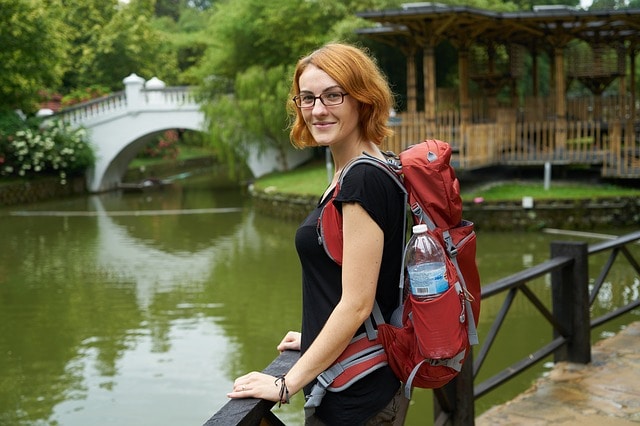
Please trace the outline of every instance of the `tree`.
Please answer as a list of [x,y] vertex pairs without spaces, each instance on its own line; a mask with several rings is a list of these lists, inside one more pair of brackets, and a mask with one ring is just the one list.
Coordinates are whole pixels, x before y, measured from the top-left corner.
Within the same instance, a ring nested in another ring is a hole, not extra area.
[[259,66],[254,66],[239,75],[235,82],[234,95],[222,95],[214,102],[209,103],[205,112],[208,118],[208,128],[212,142],[221,157],[226,158],[233,174],[237,171],[235,167],[237,158],[247,158],[251,149],[257,149],[259,154],[274,148],[279,154],[280,164],[287,170],[286,151],[290,145],[287,127],[287,115],[283,106],[287,100],[289,91],[288,76],[291,70],[282,65],[267,69]]
[[78,66],[86,62],[85,54],[92,51],[97,41],[105,30],[105,28],[118,11],[119,4],[118,0],[61,0],[60,18],[67,26],[65,32],[70,43],[67,59],[68,63],[63,79],[62,92],[67,93],[84,85],[100,83],[82,74],[83,67]]
[[169,17],[175,21],[178,21],[186,10],[193,10],[202,11],[210,9],[215,0],[155,0],[155,16],[160,17]]
[[56,8],[49,9],[34,0],[0,0],[0,110],[21,109],[28,113],[36,111],[40,92],[43,88],[56,86],[60,83],[64,70],[66,54],[68,47],[62,22],[55,17]]
[[211,21],[209,32],[211,40],[202,68],[207,75],[212,73],[233,79],[236,73],[255,65],[269,67],[294,63],[301,55],[330,40],[356,39],[353,29],[365,24],[354,16],[356,11],[371,8],[372,4],[384,2],[325,0],[308,1],[288,0],[274,0],[267,2],[260,0],[236,0],[217,3],[217,7]]
[[623,9],[627,7],[626,0],[594,0],[589,10],[610,10]]
[[207,26],[210,15],[208,11],[205,11],[192,7],[187,8],[183,8],[177,21],[166,16],[154,19],[152,23],[153,28],[162,34],[164,39],[169,43],[168,49],[175,55],[175,59],[179,74],[178,79],[181,84],[198,85],[198,75],[194,75],[194,69],[200,62],[206,50],[210,36],[207,32]]
[[[356,41],[357,37],[353,30],[364,25],[355,15],[355,11],[388,6],[399,2],[356,0],[319,0],[309,1],[289,0],[234,0],[217,2],[208,31],[211,40],[198,71],[207,105],[205,112],[211,125],[211,136],[215,145],[227,154],[229,166],[233,167],[238,158],[246,158],[249,146],[256,146],[261,152],[267,145],[283,151],[288,145],[288,137],[285,107],[291,75],[283,72],[292,67],[300,56],[331,40]],[[285,156],[281,155],[281,166],[286,170]]]
[[85,47],[84,54],[79,63],[80,73],[78,84],[86,86],[97,83],[109,86],[113,90],[122,88],[122,79],[133,72],[147,78],[157,76],[169,84],[177,79],[176,60],[164,35],[152,27],[151,23],[153,15],[153,1],[147,0],[131,0],[129,4],[123,5],[106,25],[97,32],[92,35],[92,39]]

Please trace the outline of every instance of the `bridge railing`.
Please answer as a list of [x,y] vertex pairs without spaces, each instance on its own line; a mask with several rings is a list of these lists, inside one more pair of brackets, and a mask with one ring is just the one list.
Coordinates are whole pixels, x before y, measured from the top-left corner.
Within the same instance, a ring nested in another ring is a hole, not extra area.
[[198,103],[193,88],[189,86],[176,86],[157,89],[150,89],[146,88],[142,90],[144,97],[146,106],[155,105],[161,105],[169,107],[172,107],[188,105],[197,105]]
[[126,109],[127,107],[127,99],[124,91],[119,91],[112,94],[81,103],[75,105],[61,110],[50,117],[50,119],[58,119],[73,125],[77,125],[90,119]]
[[186,106],[199,107],[193,88],[186,86],[176,86],[174,87],[152,88],[141,88],[137,91],[121,91],[72,106],[64,109],[52,115],[47,119],[60,119],[72,125],[79,125],[90,120],[121,112],[136,111],[151,109],[174,109]]
[[[614,239],[589,246],[583,242],[552,242],[551,247],[551,258],[544,262],[489,284],[482,287],[482,300],[499,295],[505,294],[505,298],[479,350],[469,356],[460,374],[451,382],[442,388],[434,390],[434,425],[473,425],[475,421],[475,400],[512,379],[550,355],[554,357],[554,362],[565,361],[580,363],[591,362],[591,329],[640,307],[640,299],[631,300],[625,305],[598,317],[591,318],[591,308],[620,253],[640,276],[640,264],[631,251],[630,246],[640,241],[640,230]],[[518,293],[524,295],[549,323],[553,329],[551,340],[519,361],[505,367],[497,374],[476,384],[476,378],[492,347]],[[231,400],[206,422],[204,426],[219,425],[283,425],[271,411],[274,402],[252,400]],[[284,374],[296,361],[298,353],[285,353],[276,359],[264,372],[277,371],[269,374]],[[551,311],[531,287],[546,275],[551,277]],[[588,268],[590,259],[595,261],[593,255],[609,253],[596,279],[590,284]]]

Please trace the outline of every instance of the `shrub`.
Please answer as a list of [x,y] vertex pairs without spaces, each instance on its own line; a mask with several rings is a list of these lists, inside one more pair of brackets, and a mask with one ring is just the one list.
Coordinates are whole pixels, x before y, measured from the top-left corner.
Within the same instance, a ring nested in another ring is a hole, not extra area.
[[97,85],[92,85],[85,88],[77,89],[62,97],[61,101],[61,105],[63,108],[104,96],[111,92],[109,88],[105,86]]
[[0,133],[0,175],[23,177],[32,177],[40,175],[58,175],[61,183],[65,184],[68,177],[84,173],[87,168],[93,166],[95,162],[94,152],[88,142],[85,128],[73,128],[69,125],[61,121],[55,121],[40,129],[27,127],[8,135]]
[[178,142],[180,141],[180,133],[176,130],[168,130],[155,140],[147,144],[144,150],[141,154],[141,158],[153,158],[176,159],[179,154]]

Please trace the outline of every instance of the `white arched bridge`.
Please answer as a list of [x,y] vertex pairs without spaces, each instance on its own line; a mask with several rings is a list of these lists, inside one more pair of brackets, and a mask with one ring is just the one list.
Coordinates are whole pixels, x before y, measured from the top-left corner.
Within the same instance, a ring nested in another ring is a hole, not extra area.
[[[189,87],[165,87],[164,83],[155,77],[147,81],[133,73],[124,79],[125,90],[105,97],[74,106],[50,117],[60,119],[73,125],[82,126],[88,130],[90,141],[96,153],[96,162],[94,167],[87,172],[87,189],[92,192],[101,192],[117,188],[130,163],[149,140],[169,129],[182,129],[206,132],[204,114]],[[255,178],[267,173],[282,169],[275,150],[259,154],[255,151],[250,154],[247,163]],[[286,163],[292,168],[309,159],[309,150],[302,151],[291,148],[288,152]]]

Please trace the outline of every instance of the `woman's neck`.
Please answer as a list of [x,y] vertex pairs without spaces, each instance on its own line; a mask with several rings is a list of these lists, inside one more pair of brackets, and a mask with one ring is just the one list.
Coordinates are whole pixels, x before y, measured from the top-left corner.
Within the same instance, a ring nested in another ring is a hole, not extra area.
[[364,141],[346,145],[336,146],[331,146],[330,148],[333,160],[336,175],[339,175],[345,165],[349,163],[353,159],[363,154],[363,152],[378,158],[384,159],[377,145],[369,141]]

